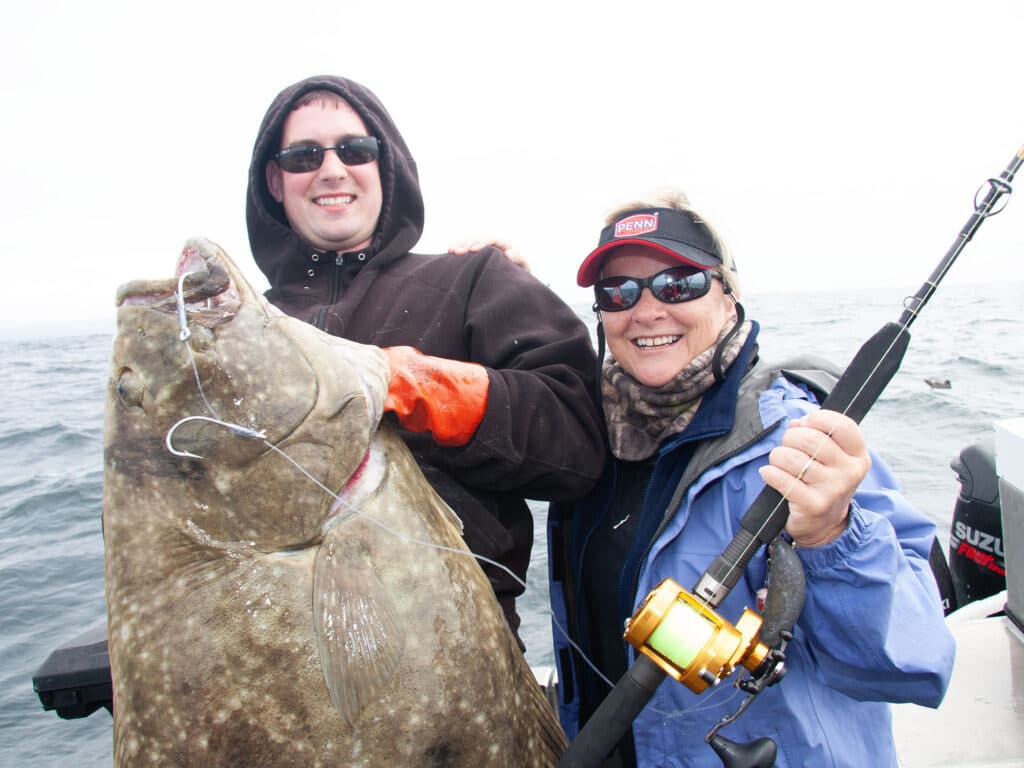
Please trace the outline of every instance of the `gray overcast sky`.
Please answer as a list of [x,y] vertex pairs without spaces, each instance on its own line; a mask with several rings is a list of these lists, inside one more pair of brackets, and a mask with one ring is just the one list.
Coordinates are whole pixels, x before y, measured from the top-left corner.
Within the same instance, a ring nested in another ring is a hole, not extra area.
[[[608,207],[659,187],[679,185],[726,236],[749,292],[825,289],[883,284],[918,289],[966,223],[976,187],[1002,171],[1024,142],[1024,98],[1020,86],[1024,4],[1020,0],[885,2],[551,2],[336,2],[170,3],[38,0],[6,10],[0,37],[0,79],[5,115],[0,126],[4,279],[0,285],[0,329],[42,322],[73,324],[113,320],[113,292],[129,279],[170,275],[180,246],[193,233],[217,240],[262,288],[266,283],[250,260],[244,225],[245,178],[252,141],[266,106],[281,87],[310,74],[343,74],[370,86],[389,108],[418,160],[427,209],[427,227],[418,249],[433,252],[474,233],[505,236],[526,251],[538,276],[571,302],[588,297],[573,281],[578,262],[595,240]],[[1024,281],[1024,200],[1011,200],[1007,212],[986,223],[954,269],[948,282]]]

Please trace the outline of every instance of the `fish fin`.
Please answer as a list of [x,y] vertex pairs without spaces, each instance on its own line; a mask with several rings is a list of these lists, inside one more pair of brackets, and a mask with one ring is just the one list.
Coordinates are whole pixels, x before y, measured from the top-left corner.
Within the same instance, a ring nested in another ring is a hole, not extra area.
[[334,543],[324,543],[317,555],[313,586],[314,622],[322,669],[332,704],[351,727],[364,707],[390,682],[401,659],[406,640],[406,632],[395,605],[384,584],[358,554],[340,553]]

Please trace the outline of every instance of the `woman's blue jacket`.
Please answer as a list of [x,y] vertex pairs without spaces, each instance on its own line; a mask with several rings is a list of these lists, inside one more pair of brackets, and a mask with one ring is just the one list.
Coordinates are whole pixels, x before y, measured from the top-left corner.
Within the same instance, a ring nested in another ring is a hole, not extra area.
[[[935,526],[903,498],[896,480],[880,458],[872,454],[872,466],[852,501],[847,529],[836,541],[818,548],[795,549],[805,570],[807,588],[804,607],[785,653],[787,672],[781,682],[766,689],[737,721],[721,733],[739,743],[766,736],[778,744],[777,766],[897,766],[888,702],[911,702],[935,708],[941,702],[951,673],[956,645],[945,625],[939,593],[928,560]],[[667,576],[689,590],[732,538],[743,514],[764,486],[758,472],[791,420],[818,407],[813,383],[822,379],[822,361],[809,358],[783,366],[749,365],[756,348],[752,337],[724,381],[707,393],[690,427],[661,445],[643,506],[660,521],[622,575],[619,599],[624,618]],[[578,734],[581,659],[558,627],[565,627],[585,651],[590,643],[577,606],[587,538],[613,499],[616,470],[614,458],[596,489],[576,507],[552,505],[548,525],[554,641],[560,681],[560,719],[571,740]],[[638,766],[721,766],[720,762],[703,737],[724,715],[734,712],[745,695],[727,681],[698,695],[669,678],[660,687],[632,726]],[[745,607],[756,609],[758,592],[767,582],[766,552],[762,548],[718,610],[727,621],[736,622]]]

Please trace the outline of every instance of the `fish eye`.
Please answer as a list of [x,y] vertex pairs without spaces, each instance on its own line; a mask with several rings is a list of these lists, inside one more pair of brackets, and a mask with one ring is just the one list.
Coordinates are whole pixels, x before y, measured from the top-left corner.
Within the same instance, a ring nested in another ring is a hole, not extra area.
[[121,402],[128,407],[141,407],[145,388],[142,383],[134,374],[130,369],[123,369],[120,373],[116,385],[116,391]]

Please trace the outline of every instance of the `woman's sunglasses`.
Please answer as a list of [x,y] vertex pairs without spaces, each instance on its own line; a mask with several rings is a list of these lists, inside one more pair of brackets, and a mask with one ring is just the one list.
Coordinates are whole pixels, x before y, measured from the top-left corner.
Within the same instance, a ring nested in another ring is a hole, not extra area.
[[335,150],[341,162],[348,166],[366,164],[378,160],[381,150],[381,141],[375,136],[346,138],[335,146],[325,147],[313,144],[306,144],[287,147],[273,156],[282,171],[293,173],[302,173],[316,170],[322,166],[326,151]]
[[643,288],[648,288],[654,297],[662,302],[671,304],[691,301],[707,294],[711,287],[712,279],[719,276],[714,270],[693,272],[691,268],[674,266],[645,279],[625,276],[614,276],[598,280],[594,286],[597,309],[611,312],[628,310],[639,302]]

